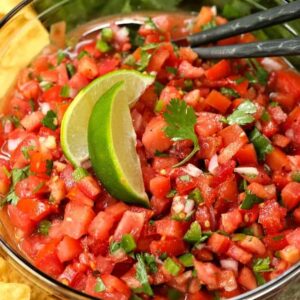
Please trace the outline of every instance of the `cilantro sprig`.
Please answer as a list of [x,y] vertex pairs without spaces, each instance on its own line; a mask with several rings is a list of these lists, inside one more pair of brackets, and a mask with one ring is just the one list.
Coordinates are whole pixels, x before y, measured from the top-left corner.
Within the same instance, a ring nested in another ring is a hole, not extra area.
[[142,255],[138,255],[136,256],[138,263],[137,261],[136,270],[136,277],[137,279],[140,283],[142,287],[141,286],[141,291],[139,288],[137,292],[142,292],[150,296],[153,296],[153,292],[150,284],[148,280],[148,277],[145,263],[143,258]]
[[164,130],[167,136],[173,140],[171,141],[191,140],[194,145],[192,152],[183,160],[177,164],[172,167],[177,167],[182,165],[189,161],[200,149],[197,136],[194,131],[194,127],[197,121],[196,115],[194,109],[188,106],[185,102],[178,99],[172,99],[166,108],[166,112],[164,113],[164,117],[167,123],[167,127]]
[[257,108],[254,103],[249,100],[246,100],[246,101],[240,104],[234,112],[225,119],[224,118],[224,122],[228,123],[230,125],[236,124],[241,125],[245,125],[251,123],[255,120],[253,116],[251,115],[257,112]]

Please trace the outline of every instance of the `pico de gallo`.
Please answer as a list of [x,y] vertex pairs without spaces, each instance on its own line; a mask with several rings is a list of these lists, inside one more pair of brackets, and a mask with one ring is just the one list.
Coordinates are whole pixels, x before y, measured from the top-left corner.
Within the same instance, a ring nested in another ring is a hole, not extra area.
[[[16,239],[21,250],[36,267],[66,285],[101,299],[157,299],[205,299],[230,298],[255,288],[277,277],[300,260],[300,75],[294,70],[288,69],[282,60],[274,59],[244,59],[211,61],[203,60],[189,47],[179,47],[171,43],[171,39],[217,26],[228,22],[209,7],[203,7],[194,20],[163,15],[147,19],[137,32],[115,25],[101,30],[98,35],[71,48],[61,49],[50,45],[19,76],[16,85],[10,94],[8,104],[1,118],[1,141],[0,182],[1,204],[15,230]],[[109,195],[94,174],[88,162],[78,169],[64,158],[60,143],[60,125],[65,111],[78,92],[96,78],[116,69],[136,69],[156,76],[155,83],[148,88],[131,110],[132,119],[137,138],[137,152],[140,159],[145,187],[151,201],[148,208],[127,204]],[[252,42],[256,39],[251,33],[217,42],[221,45]]]

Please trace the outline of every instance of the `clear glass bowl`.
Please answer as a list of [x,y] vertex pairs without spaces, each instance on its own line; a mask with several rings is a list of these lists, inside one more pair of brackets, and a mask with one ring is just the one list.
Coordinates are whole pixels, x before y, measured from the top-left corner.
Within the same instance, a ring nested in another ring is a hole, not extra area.
[[[90,22],[104,16],[108,19],[113,14],[127,13],[140,11],[142,17],[145,10],[147,15],[157,10],[167,12],[173,10],[198,11],[202,4],[216,5],[220,11],[224,13],[226,17],[234,18],[276,5],[288,2],[281,0],[266,0],[262,1],[248,0],[216,0],[194,1],[185,0],[171,9],[168,3],[178,3],[178,0],[167,1],[159,0],[148,1],[138,0],[36,0],[30,5],[26,5],[10,20],[0,30],[0,39],[5,38],[5,43],[0,43],[0,81],[1,79],[1,67],[9,86],[13,82],[19,68],[26,66],[48,41],[48,35],[41,26],[40,21],[48,31],[52,24],[61,21],[66,22],[68,32],[74,31],[78,26],[89,22],[92,27],[100,21]],[[12,236],[13,229],[10,225],[4,212],[0,210],[0,252],[21,274],[35,285],[47,292],[62,299],[83,300],[96,299],[66,286],[43,273],[33,266],[27,259],[23,257]],[[296,283],[300,276],[300,262],[279,277],[256,289],[234,298],[236,300],[268,299],[287,291],[287,286]],[[265,39],[299,36],[300,30],[300,20],[277,26],[256,33],[259,37]],[[23,39],[25,34],[26,46],[32,50],[26,55],[17,46],[19,41]],[[242,7],[229,11],[225,8],[229,1],[242,3]],[[289,58],[295,68],[300,69],[300,56]],[[0,92],[0,110],[5,98]],[[30,8],[35,8],[36,16]],[[38,43],[34,44],[36,39],[40,39]],[[144,3],[153,3],[150,6]],[[9,0],[17,3],[17,0]],[[291,299],[295,299],[293,295]]]

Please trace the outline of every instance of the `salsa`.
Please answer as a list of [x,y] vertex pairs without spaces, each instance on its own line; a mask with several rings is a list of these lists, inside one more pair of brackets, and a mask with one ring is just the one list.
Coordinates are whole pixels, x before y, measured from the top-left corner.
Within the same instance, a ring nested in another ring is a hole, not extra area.
[[[147,19],[137,32],[114,24],[100,31],[97,36],[83,42],[71,49],[46,48],[19,76],[1,120],[0,192],[3,209],[15,230],[16,239],[21,250],[36,267],[66,285],[101,299],[157,299],[213,299],[217,297],[230,298],[253,289],[277,277],[300,260],[300,75],[294,70],[286,68],[282,61],[274,59],[243,59],[211,61],[203,60],[189,47],[179,47],[171,43],[171,39],[227,23],[210,7],[203,7],[195,20],[164,15]],[[145,187],[150,200],[150,208],[126,204],[110,195],[96,177],[88,161],[77,169],[64,157],[60,142],[60,125],[65,112],[77,93],[98,77],[117,69],[132,69],[156,75],[155,83],[148,88],[131,110],[132,119],[137,138],[136,149],[140,159]],[[256,38],[250,33],[217,42],[220,45],[251,42]]]

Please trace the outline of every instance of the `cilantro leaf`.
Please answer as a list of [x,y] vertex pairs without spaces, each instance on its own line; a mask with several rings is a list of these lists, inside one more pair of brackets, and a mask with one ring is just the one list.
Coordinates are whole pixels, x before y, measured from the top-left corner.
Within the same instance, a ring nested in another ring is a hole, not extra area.
[[250,133],[250,139],[254,146],[258,154],[260,160],[264,160],[265,159],[265,155],[268,154],[273,151],[273,147],[270,141],[256,128]]
[[38,233],[39,233],[46,236],[48,235],[49,231],[50,228],[52,223],[48,220],[44,220],[40,222],[38,226]]
[[188,242],[193,244],[198,243],[201,241],[202,236],[202,232],[200,224],[196,221],[192,223],[189,229],[184,236],[184,240]]
[[137,63],[138,67],[137,70],[141,72],[142,72],[147,68],[150,61],[152,55],[146,51],[143,51],[142,49],[141,53],[141,57],[140,62]]
[[153,296],[153,292],[150,283],[149,285],[148,277],[146,269],[145,263],[142,256],[138,254],[136,257],[137,257],[137,262],[138,260],[136,267],[136,276],[137,280],[141,283],[142,287],[141,293],[142,292],[150,296]]
[[190,140],[194,143],[194,148],[192,152],[182,161],[172,167],[177,167],[183,165],[193,157],[200,148],[198,141],[197,135],[195,134],[194,127],[197,121],[196,115],[194,109],[188,106],[185,102],[178,99],[172,99],[166,109],[166,112],[164,113],[164,117],[168,125],[164,130],[167,136],[173,140],[173,141]]
[[241,96],[233,89],[231,88],[222,87],[220,91],[223,95],[231,97],[234,97],[237,98]]
[[256,272],[268,272],[272,271],[272,268],[270,268],[270,257],[265,257],[267,258],[259,258],[255,260],[254,259],[253,266],[253,271]]
[[253,194],[251,194],[247,189],[246,191],[246,196],[242,203],[241,208],[247,210],[251,209],[255,204],[258,204],[263,202],[263,199],[260,198]]
[[157,264],[156,265],[155,257],[152,255],[148,253],[144,253],[143,256],[143,258],[151,273],[156,273],[158,271]]
[[257,109],[254,103],[253,103],[249,100],[244,101],[246,102],[241,103],[233,113],[227,117],[226,122],[230,125],[236,124],[241,125],[243,125],[251,123],[255,120],[253,116],[250,114],[256,113]]
[[12,191],[6,196],[5,203],[2,204],[9,203],[13,205],[16,205],[18,203],[19,199],[20,198],[16,195],[15,191]]
[[46,115],[42,120],[42,124],[46,127],[51,129],[54,130],[56,129],[58,125],[57,124],[57,116],[55,112],[51,110],[49,110]]

